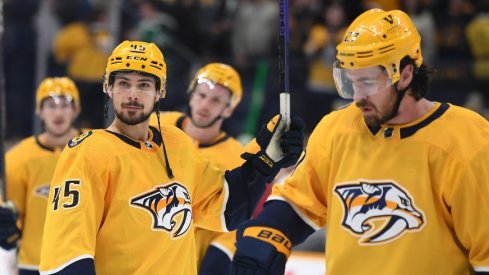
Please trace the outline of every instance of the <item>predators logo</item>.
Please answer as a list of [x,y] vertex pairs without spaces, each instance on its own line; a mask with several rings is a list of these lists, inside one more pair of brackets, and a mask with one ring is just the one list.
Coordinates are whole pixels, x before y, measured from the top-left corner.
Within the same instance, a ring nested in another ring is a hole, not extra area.
[[140,207],[149,212],[153,218],[153,229],[166,231],[170,233],[172,239],[178,238],[187,232],[190,227],[192,220],[192,215],[191,202],[189,193],[185,187],[178,183],[174,182],[169,184],[155,187],[153,190],[143,194],[132,198],[130,202],[131,206]]
[[47,199],[49,195],[50,187],[50,185],[48,184],[46,185],[39,186],[33,190],[35,194],[45,199]]
[[84,133],[72,139],[68,142],[68,146],[71,148],[75,147],[76,146],[81,143],[81,142],[87,138],[92,135],[92,133],[94,132],[90,131],[86,133]]
[[424,213],[416,208],[413,200],[409,194],[392,181],[373,182],[359,181],[360,182],[343,185],[336,186],[335,191],[342,203],[344,208],[344,216],[342,222],[342,226],[356,236],[360,238],[359,244],[364,245],[374,245],[392,241],[398,238],[408,231],[417,231],[421,230],[425,223],[424,218]]

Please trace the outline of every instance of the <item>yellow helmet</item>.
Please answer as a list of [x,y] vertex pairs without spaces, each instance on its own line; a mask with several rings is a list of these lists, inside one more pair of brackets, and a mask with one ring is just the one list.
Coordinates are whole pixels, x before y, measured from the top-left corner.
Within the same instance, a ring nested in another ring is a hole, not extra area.
[[36,112],[40,112],[41,106],[43,100],[49,97],[65,97],[74,103],[75,110],[80,111],[80,98],[78,89],[75,84],[70,78],[66,77],[48,77],[43,80],[40,84],[37,90],[36,95]]
[[337,55],[341,68],[348,69],[365,68],[379,65],[385,68],[392,82],[395,83],[400,79],[400,62],[406,55],[413,59],[419,68],[423,61],[420,44],[421,40],[419,33],[408,15],[402,11],[398,10],[385,11],[380,9],[372,9],[363,13],[353,21],[346,31],[341,42],[337,46]]
[[105,92],[109,84],[109,77],[113,72],[122,71],[137,71],[146,73],[154,76],[158,82],[157,85],[158,90],[161,91],[163,98],[165,96],[166,72],[166,65],[163,54],[160,50],[154,43],[150,43],[139,41],[128,41],[126,40],[117,46],[113,51],[107,62],[104,83],[104,90]]
[[199,81],[204,79],[210,81],[214,84],[218,84],[230,90],[232,94],[231,101],[231,107],[235,108],[241,100],[242,96],[242,86],[240,77],[238,73],[235,69],[228,65],[221,63],[209,63],[203,67],[198,70],[193,79],[189,87],[189,91],[191,92]]

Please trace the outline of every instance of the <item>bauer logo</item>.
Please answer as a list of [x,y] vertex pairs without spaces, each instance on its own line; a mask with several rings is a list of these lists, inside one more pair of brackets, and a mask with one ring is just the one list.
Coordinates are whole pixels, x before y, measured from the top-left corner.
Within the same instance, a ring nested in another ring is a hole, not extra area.
[[93,132],[91,131],[86,132],[88,133],[84,133],[72,139],[68,142],[68,146],[71,148],[75,147],[76,146],[91,135],[92,135]]
[[358,182],[335,186],[335,191],[343,206],[344,211],[342,223],[342,227],[355,236],[359,238],[359,245],[376,245],[392,241],[400,237],[405,233],[409,231],[420,231],[426,223],[424,219],[424,213],[415,206],[412,196],[401,188],[398,184],[392,181],[370,181],[362,180]]
[[191,199],[188,191],[184,186],[176,182],[173,182],[169,184],[161,186],[157,186],[151,190],[135,197],[130,200],[130,205],[134,207],[139,207],[150,213],[153,219],[152,229],[164,231],[170,234],[172,239],[178,238],[185,234],[189,229],[191,225],[192,219]]

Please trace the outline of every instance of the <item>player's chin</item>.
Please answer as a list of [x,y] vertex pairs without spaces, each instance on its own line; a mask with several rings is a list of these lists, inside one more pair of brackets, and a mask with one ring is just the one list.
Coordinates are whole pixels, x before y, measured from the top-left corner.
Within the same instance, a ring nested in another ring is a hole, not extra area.
[[69,124],[53,124],[55,125],[50,125],[45,127],[47,132],[48,132],[55,136],[59,136],[64,134],[68,132],[71,127],[71,125]]
[[148,120],[151,113],[150,111],[148,114],[146,114],[142,112],[137,112],[139,113],[135,113],[123,114],[117,117],[126,124],[131,125],[136,125],[146,121],[147,120]]

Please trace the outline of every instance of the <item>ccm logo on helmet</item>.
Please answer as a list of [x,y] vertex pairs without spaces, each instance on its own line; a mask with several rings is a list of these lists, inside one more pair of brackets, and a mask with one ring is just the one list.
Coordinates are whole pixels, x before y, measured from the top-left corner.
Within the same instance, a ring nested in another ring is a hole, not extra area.
[[148,59],[149,58],[138,56],[127,56],[126,59],[132,60],[136,60],[147,61]]
[[343,205],[344,211],[342,223],[342,227],[355,236],[359,238],[359,244],[364,245],[376,245],[392,241],[400,237],[405,233],[409,231],[420,231],[426,222],[425,221],[424,213],[414,205],[414,201],[410,194],[402,189],[399,185],[393,181],[369,182],[365,180],[360,180],[359,182],[336,186],[334,190]]
[[168,184],[160,186],[157,186],[153,189],[140,195],[133,197],[130,201],[130,205],[134,207],[139,207],[150,213],[153,218],[152,229],[164,231],[170,233],[172,239],[178,238],[188,232],[192,222],[192,212],[190,195],[186,187],[177,182],[173,182]]

